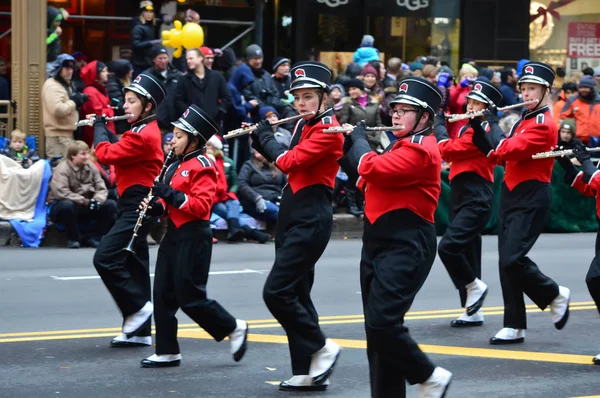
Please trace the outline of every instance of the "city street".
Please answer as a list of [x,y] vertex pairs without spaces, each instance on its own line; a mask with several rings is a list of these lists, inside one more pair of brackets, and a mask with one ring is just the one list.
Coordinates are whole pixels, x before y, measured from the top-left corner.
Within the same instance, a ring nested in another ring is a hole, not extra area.
[[[154,348],[117,349],[108,347],[110,339],[120,333],[121,317],[92,264],[93,249],[0,249],[0,397],[280,397],[297,396],[350,398],[369,397],[368,368],[366,356],[358,269],[361,245],[360,240],[333,240],[317,267],[313,296],[325,333],[341,345],[343,350],[327,393],[298,394],[277,391],[279,382],[292,376],[284,332],[262,302],[262,288],[274,256],[274,244],[215,244],[208,292],[236,317],[250,320],[250,340],[248,351],[241,363],[232,362],[228,340],[217,344],[180,312],[179,337],[183,360],[180,367],[164,369],[143,369],[139,365],[140,360],[152,354]],[[530,304],[528,317],[529,327],[524,344],[506,347],[490,346],[487,341],[502,327],[502,296],[498,277],[496,236],[484,237],[484,279],[491,288],[484,307],[485,323],[482,327],[463,329],[449,328],[449,322],[461,313],[458,296],[439,258],[405,320],[411,333],[435,363],[455,373],[448,397],[508,397],[547,398],[600,396],[600,366],[592,365],[592,358],[600,352],[600,317],[585,286],[585,275],[594,253],[595,234],[545,235],[540,238],[531,255],[543,272],[571,290],[571,318],[563,331],[554,330],[549,309],[543,313]],[[409,387],[408,397],[417,397],[418,387]],[[154,265],[157,249],[154,245],[150,253]]]

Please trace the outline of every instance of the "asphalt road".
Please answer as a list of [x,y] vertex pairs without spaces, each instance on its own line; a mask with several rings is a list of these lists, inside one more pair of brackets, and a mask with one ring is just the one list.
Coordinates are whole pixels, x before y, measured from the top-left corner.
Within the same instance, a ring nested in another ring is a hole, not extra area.
[[[183,358],[181,367],[166,369],[141,369],[138,361],[154,352],[152,348],[126,349],[108,348],[110,338],[119,334],[120,314],[91,264],[93,249],[0,249],[0,397],[281,397],[307,395],[311,397],[369,397],[369,390],[358,269],[361,242],[357,240],[333,240],[318,265],[313,295],[325,333],[345,347],[326,393],[298,394],[277,391],[277,383],[292,376],[283,331],[262,303],[262,286],[273,260],[273,244],[215,245],[208,292],[238,318],[250,320],[250,343],[247,355],[239,364],[232,361],[227,341],[216,344],[181,312],[179,337]],[[531,255],[545,273],[572,290],[572,317],[563,331],[554,330],[549,312],[541,313],[531,307],[525,344],[509,347],[489,346],[488,341],[502,326],[502,299],[497,270],[496,237],[484,238],[484,279],[491,287],[485,305],[486,321],[482,327],[465,330],[449,328],[449,322],[461,313],[456,292],[442,264],[438,260],[406,319],[413,336],[436,363],[452,371],[454,378],[448,397],[578,397],[600,395],[600,366],[592,366],[591,358],[600,352],[600,319],[586,288],[584,278],[593,255],[595,234],[542,235]],[[417,387],[409,387],[409,397],[417,397]],[[155,246],[151,252],[154,263],[156,251]]]

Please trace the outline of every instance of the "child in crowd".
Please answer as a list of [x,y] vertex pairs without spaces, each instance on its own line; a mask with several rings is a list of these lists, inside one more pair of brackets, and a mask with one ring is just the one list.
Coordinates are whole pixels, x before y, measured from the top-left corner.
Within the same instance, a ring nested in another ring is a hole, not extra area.
[[34,163],[39,160],[39,156],[35,150],[28,147],[26,143],[26,134],[19,130],[13,130],[11,133],[11,139],[9,147],[4,148],[1,153],[6,156],[22,164],[22,167],[26,169],[30,167]]
[[[291,133],[287,130],[279,126],[273,126],[274,135],[276,140],[287,148],[289,148],[291,141]],[[259,109],[259,115],[261,120],[268,120],[272,124],[276,123],[280,117],[278,112],[273,107],[269,106],[264,106]]]

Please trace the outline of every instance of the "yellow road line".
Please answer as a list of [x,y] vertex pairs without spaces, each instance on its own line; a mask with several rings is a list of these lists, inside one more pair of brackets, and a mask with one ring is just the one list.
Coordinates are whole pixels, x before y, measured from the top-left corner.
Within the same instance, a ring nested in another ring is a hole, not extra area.
[[[0,342],[54,340],[67,338],[71,335],[91,334],[92,337],[99,333],[103,335],[119,334],[122,328],[93,328],[91,329],[82,329],[10,333],[0,334]],[[408,312],[404,320],[442,319],[460,316],[464,311],[464,309],[450,309],[448,310],[433,310]],[[364,317],[361,313],[356,315],[324,316],[319,318],[319,323],[323,325],[364,323]],[[249,320],[248,322],[252,329],[263,328],[280,328],[279,323],[274,319],[265,319],[261,320]],[[575,302],[570,304],[570,310],[587,310],[596,308],[593,302]],[[483,310],[486,316],[503,314],[503,307],[485,307]],[[527,305],[528,313],[536,313],[543,312],[534,305]],[[192,328],[195,329],[199,326],[195,324],[183,324],[179,325],[180,329]],[[47,338],[33,339],[33,337],[49,337]],[[53,336],[57,336],[60,338],[49,338]],[[22,337],[30,339],[18,339]]]

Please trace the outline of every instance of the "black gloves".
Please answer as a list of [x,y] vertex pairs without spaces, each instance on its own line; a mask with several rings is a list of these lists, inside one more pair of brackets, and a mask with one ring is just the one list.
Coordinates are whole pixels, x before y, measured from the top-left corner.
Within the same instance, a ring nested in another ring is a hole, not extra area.
[[589,161],[591,158],[591,154],[586,148],[584,145],[576,145],[573,149],[573,153],[576,157],[579,162],[583,165],[584,161]]
[[446,126],[446,120],[443,112],[439,111],[434,118],[434,135],[438,142],[449,139],[449,137]]
[[98,124],[106,124],[107,121],[105,116],[104,115],[100,116],[96,115],[92,120],[94,121],[92,123],[94,127]]
[[88,99],[88,96],[89,95],[76,92],[70,96],[70,100],[74,101],[76,105],[77,108],[81,107]]
[[[259,137],[259,139],[262,135],[270,133],[273,134],[273,130],[271,125],[269,121],[265,120],[262,120],[262,121],[258,123],[257,128],[253,133],[255,135]],[[262,137],[260,140],[262,141]]]
[[98,210],[100,206],[100,204],[97,200],[93,199],[91,199],[89,203],[89,210],[94,211]]
[[184,193],[180,191],[174,189],[168,185],[163,183],[157,182],[152,188],[152,192],[154,196],[162,198],[166,203],[174,207],[178,208],[184,204],[186,200],[186,197]]
[[488,122],[488,123],[492,124],[496,124],[499,123],[499,118],[497,112],[497,107],[495,106],[490,106],[490,108],[483,110],[483,114]]
[[564,182],[569,185],[573,185],[572,184],[577,176],[578,171],[569,158],[563,156],[556,159],[565,173],[564,178]]
[[165,210],[165,209],[162,203],[155,201],[157,200],[152,200],[149,205],[149,207],[146,211],[146,216],[157,217],[158,217],[164,214]]
[[472,139],[472,141],[479,150],[486,156],[494,149],[491,144],[487,136],[485,131],[483,129],[479,120],[474,119],[470,123],[471,127],[473,128],[474,132]]
[[260,145],[253,145],[254,148],[260,147],[261,149],[260,154],[266,154],[265,158],[272,161],[276,161],[278,157],[282,154],[286,152],[286,148],[277,141],[274,136],[271,124],[267,120],[263,120],[258,124],[257,128],[252,135],[258,139]]
[[366,123],[363,119],[361,121],[357,123],[354,129],[352,130],[351,137],[353,143],[360,139],[367,139],[366,127]]

